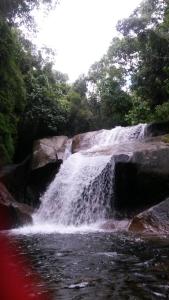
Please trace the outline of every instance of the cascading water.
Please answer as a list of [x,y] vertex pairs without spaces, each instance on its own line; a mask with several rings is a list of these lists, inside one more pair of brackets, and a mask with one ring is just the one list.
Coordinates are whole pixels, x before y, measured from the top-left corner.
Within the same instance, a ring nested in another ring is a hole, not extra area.
[[106,151],[106,147],[112,148],[116,145],[124,145],[137,140],[143,139],[146,125],[141,124],[136,126],[123,128],[124,127],[117,127],[111,130],[103,130],[92,136],[89,148],[74,154],[70,154],[70,149],[71,141],[69,141],[66,151],[65,160],[62,165],[59,172],[44,194],[41,198],[41,205],[34,217],[34,223],[39,224],[43,223],[61,225],[74,225],[89,224],[110,218],[112,215],[114,168],[114,157],[111,153]]

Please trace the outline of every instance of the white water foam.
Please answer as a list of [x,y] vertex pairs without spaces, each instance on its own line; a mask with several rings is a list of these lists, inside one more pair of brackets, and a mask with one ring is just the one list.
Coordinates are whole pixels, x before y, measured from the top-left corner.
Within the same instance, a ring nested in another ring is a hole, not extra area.
[[98,232],[104,232],[105,230],[104,228],[103,230],[101,224],[103,224],[99,222],[97,223],[96,223],[88,225],[74,226],[73,225],[67,226],[62,225],[42,224],[34,224],[32,227],[32,225],[20,227],[20,228],[10,230],[10,233],[20,235],[27,235],[46,234],[52,234],[56,233],[61,234],[84,234]]

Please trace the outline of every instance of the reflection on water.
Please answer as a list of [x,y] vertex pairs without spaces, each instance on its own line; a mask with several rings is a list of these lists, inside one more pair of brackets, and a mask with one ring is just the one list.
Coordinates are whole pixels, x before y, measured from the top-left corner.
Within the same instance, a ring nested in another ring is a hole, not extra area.
[[[169,299],[169,238],[162,238],[142,239],[120,233],[108,233],[98,232],[100,233],[72,234],[44,234],[10,236],[11,243],[14,244],[16,240],[21,242],[18,250],[21,255],[21,259],[28,255],[32,261],[33,269],[37,271],[41,276],[45,284],[41,286],[41,293],[47,292],[52,295],[50,299],[59,300],[89,300],[100,299],[104,300],[109,299],[121,300],[165,299]],[[29,274],[24,275],[29,277]]]

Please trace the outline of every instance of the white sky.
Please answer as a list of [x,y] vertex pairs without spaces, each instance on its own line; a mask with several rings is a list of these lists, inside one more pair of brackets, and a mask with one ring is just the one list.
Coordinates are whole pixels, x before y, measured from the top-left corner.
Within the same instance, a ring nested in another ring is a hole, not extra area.
[[142,0],[60,0],[60,4],[56,7],[55,11],[50,12],[48,16],[46,17],[41,14],[36,14],[36,18],[39,28],[39,32],[35,41],[39,45],[45,45],[56,50],[56,61],[55,68],[58,70],[68,74],[70,81],[74,81],[81,73],[87,73],[88,69],[94,62],[99,60],[106,52],[111,42],[112,38],[116,35],[116,31],[115,27],[118,20],[129,16]]

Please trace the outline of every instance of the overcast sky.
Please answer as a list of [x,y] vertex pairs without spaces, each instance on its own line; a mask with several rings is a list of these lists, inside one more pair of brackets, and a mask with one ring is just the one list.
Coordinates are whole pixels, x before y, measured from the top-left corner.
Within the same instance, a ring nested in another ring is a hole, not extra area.
[[118,20],[129,16],[133,10],[137,7],[141,0],[60,0],[60,4],[46,17],[40,13],[36,14],[36,18],[39,28],[39,32],[36,39],[36,44],[43,45],[56,49],[56,63],[55,68],[67,74],[72,82],[82,73],[86,73],[91,65],[105,54],[110,44],[112,39],[116,34],[115,26]]

